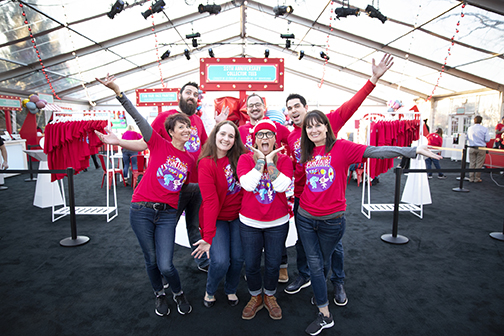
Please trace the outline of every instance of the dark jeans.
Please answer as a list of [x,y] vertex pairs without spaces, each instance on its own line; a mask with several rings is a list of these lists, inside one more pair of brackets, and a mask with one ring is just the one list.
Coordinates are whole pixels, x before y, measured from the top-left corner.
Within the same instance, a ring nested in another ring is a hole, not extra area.
[[[199,211],[202,201],[201,194],[197,183],[189,183],[188,185],[183,187],[180,193],[178,207],[176,216],[177,224],[183,212],[185,211],[186,228],[190,245],[193,252],[196,247],[193,244],[202,238],[199,229]],[[194,257],[196,264],[200,267],[206,267],[210,263],[205,253],[200,259]]]
[[[433,163],[436,169],[441,169],[441,167],[439,161],[439,160],[431,158],[426,158],[425,161],[426,165],[426,169],[432,169],[432,165]],[[443,176],[443,173],[439,171],[438,176]],[[427,174],[429,175],[427,176],[432,176],[432,172],[431,172]]]
[[130,159],[131,157],[131,162],[133,166],[132,169],[137,169],[137,158],[132,156],[137,155],[138,155],[138,151],[131,151],[126,149],[122,149],[123,171],[124,178],[128,178],[128,174],[130,165]]
[[331,261],[331,257],[333,253],[344,234],[346,223],[345,215],[339,218],[327,220],[318,220],[310,219],[298,214],[298,231],[304,247],[308,262],[311,278],[311,283],[314,294],[315,301],[318,307],[322,308],[328,305],[328,300],[326,279],[330,268]]
[[216,233],[213,239],[210,249],[210,266],[208,272],[206,287],[206,291],[209,295],[213,296],[217,290],[220,282],[225,276],[224,289],[225,295],[235,294],[237,289],[244,260],[241,242],[239,224],[239,218],[232,221],[222,221],[218,220],[216,223]]
[[178,272],[173,264],[173,256],[175,240],[176,218],[176,209],[171,209],[160,211],[145,207],[136,203],[131,203],[130,208],[130,223],[133,230],[136,235],[144,255],[146,270],[150,280],[154,293],[163,290],[162,275],[167,280],[173,293],[179,293],[182,289]]
[[[341,239],[337,244],[331,257],[331,268],[332,272],[330,280],[334,284],[343,284],[345,279],[344,266],[344,251]],[[297,264],[297,268],[300,276],[301,276],[306,280],[310,279],[310,273],[305,252],[302,241],[299,237],[300,237],[300,233],[298,228],[297,217],[297,213],[299,206],[299,198],[296,197],[294,204],[294,213],[296,224],[296,228],[298,236],[298,240],[296,242]]]
[[[289,226],[288,222],[282,225],[263,229],[254,228],[246,225],[240,222],[240,233],[244,255],[248,289],[250,294],[254,296],[261,294],[264,290],[265,295],[274,295],[276,292],[278,281],[282,250],[284,248]],[[265,257],[264,286],[263,279],[261,275],[261,261],[263,248]]]

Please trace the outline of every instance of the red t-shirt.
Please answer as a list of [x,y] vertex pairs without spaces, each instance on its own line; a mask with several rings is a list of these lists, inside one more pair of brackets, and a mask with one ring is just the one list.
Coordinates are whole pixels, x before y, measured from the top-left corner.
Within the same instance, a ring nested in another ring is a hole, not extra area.
[[[500,131],[504,128],[504,124],[499,123],[499,124],[496,125],[495,129],[496,131]],[[497,133],[496,136],[495,141],[500,141],[500,140],[502,137],[502,135],[499,136]]]
[[337,212],[346,210],[346,198],[345,198],[347,174],[350,164],[360,162],[367,146],[358,144],[345,140],[337,140],[335,144],[329,153],[325,154],[325,146],[314,147],[312,159],[305,164],[306,184],[300,199],[300,207],[309,213],[314,216],[326,216]]
[[441,147],[442,147],[443,140],[441,136],[439,134],[435,133],[431,133],[426,136],[428,140],[428,145],[432,146]]
[[[195,159],[198,159],[202,148],[208,137],[202,121],[200,117],[195,114],[187,117],[191,120],[191,136],[190,140],[185,143],[185,147],[188,152],[192,153]],[[151,124],[152,128],[161,135],[161,136],[171,142],[171,138],[168,134],[166,130],[165,125],[166,118],[175,113],[180,113],[179,111],[172,109],[174,110],[165,111],[159,114]],[[199,182],[198,181],[197,165],[195,169],[190,176],[189,182],[195,183]]]
[[172,143],[163,138],[154,130],[150,139],[147,143],[150,151],[149,164],[139,185],[136,187],[132,198],[132,202],[157,202],[166,203],[176,209],[178,206],[179,193],[188,176],[193,172],[195,165],[195,160],[192,154],[187,151],[181,151],[174,147]]
[[[259,221],[273,221],[281,218],[285,216],[289,213],[289,208],[285,194],[285,192],[279,193],[273,190],[272,183],[267,172],[266,167],[259,183],[253,192],[244,191],[240,214],[248,218]],[[252,152],[241,155],[238,162],[237,171],[239,179],[240,177],[250,172],[255,166]],[[292,160],[287,155],[278,154],[278,161],[276,166],[278,170],[289,178],[293,176]]]
[[216,220],[230,221],[238,218],[243,196],[243,192],[239,182],[235,179],[229,162],[229,158],[226,156],[215,161],[208,157],[203,158],[199,161],[198,180],[203,201],[200,210],[200,224],[202,239],[211,244],[216,231]]

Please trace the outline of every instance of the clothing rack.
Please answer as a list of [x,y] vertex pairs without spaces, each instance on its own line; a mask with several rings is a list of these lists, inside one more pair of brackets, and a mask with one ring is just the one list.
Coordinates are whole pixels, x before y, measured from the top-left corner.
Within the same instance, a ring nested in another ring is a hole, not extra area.
[[[106,206],[75,206],[75,215],[107,215],[107,222],[109,222],[113,219],[118,216],[117,197],[115,174],[112,174],[113,178],[112,184],[113,188],[113,206],[110,205],[110,188],[108,175],[106,178],[107,182]],[[110,125],[111,116],[109,112],[99,111],[101,112],[88,111],[74,112],[62,111],[53,113],[53,121],[56,123],[64,122],[81,121],[106,120],[108,125]],[[66,202],[65,194],[63,191],[63,206],[57,209],[53,204],[52,209],[52,221],[54,222],[59,219],[70,214],[70,208]],[[107,159],[106,157],[106,166],[107,175],[111,168],[113,170],[114,168],[114,161],[110,160],[111,146],[106,144]],[[63,179],[60,179],[61,189],[62,191],[64,187]]]
[[[371,217],[371,212],[376,211],[382,212],[387,211],[394,211],[394,203],[378,204],[371,204],[371,198],[370,161],[369,157],[364,164],[364,170],[366,173],[362,189],[361,211],[369,220]],[[367,133],[366,138],[366,145],[370,145],[370,134],[371,122],[382,121],[409,120],[420,120],[421,115],[420,112],[411,112],[396,112],[374,113],[366,114],[360,122],[364,122]],[[399,203],[399,211],[408,211],[420,218],[423,218],[423,204],[418,205],[409,203]],[[423,128],[420,123],[420,139],[423,134]],[[422,188],[418,191],[422,194]],[[367,190],[367,196],[366,193],[366,188]]]

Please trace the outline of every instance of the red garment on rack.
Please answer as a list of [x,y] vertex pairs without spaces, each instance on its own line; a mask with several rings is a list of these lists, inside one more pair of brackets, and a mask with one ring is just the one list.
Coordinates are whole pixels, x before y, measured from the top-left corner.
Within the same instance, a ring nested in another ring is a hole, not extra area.
[[[70,167],[74,168],[76,174],[89,166],[89,155],[98,153],[98,148],[103,144],[94,133],[94,129],[103,132],[107,124],[107,120],[86,120],[82,121],[71,121],[51,123],[45,126],[45,136],[44,153],[46,153],[48,158],[48,166],[50,170],[64,170]],[[51,174],[51,181],[55,181],[63,178],[67,174]]]

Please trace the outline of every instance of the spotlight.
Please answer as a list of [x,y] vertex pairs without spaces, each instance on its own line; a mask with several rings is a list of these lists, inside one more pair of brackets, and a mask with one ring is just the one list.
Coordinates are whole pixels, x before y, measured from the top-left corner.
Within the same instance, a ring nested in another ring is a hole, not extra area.
[[117,0],[113,6],[112,7],[110,11],[107,15],[110,19],[113,19],[115,15],[121,12],[124,8],[124,1],[120,0]]
[[191,34],[187,34],[186,37],[188,39],[192,39],[192,46],[197,49],[198,43],[196,38],[201,36],[199,32],[196,33]]
[[365,10],[368,15],[372,18],[378,18],[384,24],[387,19],[387,17],[385,16],[378,10],[372,6],[370,5],[368,5]]
[[185,49],[184,52],[184,54],[187,60],[190,60],[190,54],[188,49]]
[[289,49],[291,46],[291,41],[292,40],[288,39],[286,41],[286,49]]
[[327,61],[329,61],[330,57],[329,59],[329,56],[322,51],[320,53],[320,57],[326,60]]
[[170,50],[167,50],[162,54],[161,59],[162,60],[163,60],[169,57],[170,55]]
[[265,49],[264,55],[266,59],[267,58],[269,57],[269,52],[270,54],[269,49]]
[[214,53],[212,48],[211,47],[208,51],[210,57],[213,58],[215,57]]
[[162,11],[163,10],[165,6],[165,2],[163,0],[159,0],[146,11],[142,13],[142,14],[145,19],[154,13],[158,13]]
[[281,38],[288,39],[294,39],[295,37],[295,35],[293,34],[281,34],[281,36],[280,34]]
[[359,9],[357,8],[341,7],[335,9],[336,17],[338,19],[341,17],[346,17],[349,15],[353,15],[358,16],[359,14]]
[[275,13],[275,16],[281,16],[285,14],[289,14],[293,13],[293,9],[292,6],[277,6],[273,8],[273,12]]
[[195,49],[196,47],[197,49],[198,43],[196,39],[192,39],[192,45]]
[[300,50],[298,54],[298,60],[301,60],[304,56],[304,51],[302,50]]
[[198,10],[200,14],[207,12],[211,15],[212,14],[216,14],[220,13],[221,9],[221,7],[222,6],[213,4],[214,5],[205,5],[201,4],[198,6]]

